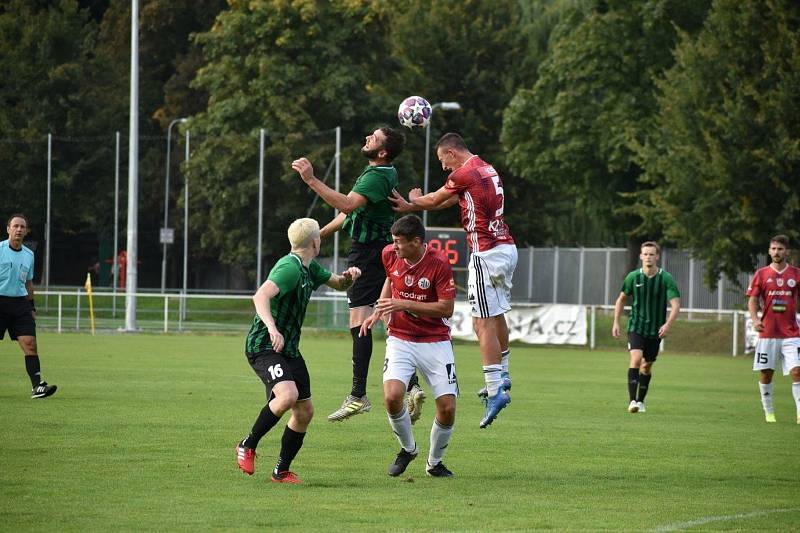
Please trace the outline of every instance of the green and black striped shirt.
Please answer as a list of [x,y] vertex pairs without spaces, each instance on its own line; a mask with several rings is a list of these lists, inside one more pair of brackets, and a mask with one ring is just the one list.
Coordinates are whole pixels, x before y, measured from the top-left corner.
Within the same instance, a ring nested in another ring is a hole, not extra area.
[[392,241],[390,229],[394,221],[394,212],[389,198],[393,189],[397,188],[399,181],[396,169],[392,166],[376,166],[368,165],[357,179],[352,191],[362,195],[368,199],[367,203],[348,214],[342,227],[352,238],[353,242],[366,244],[377,241],[388,243]]
[[680,297],[679,289],[672,276],[661,268],[653,277],[647,277],[641,268],[628,273],[622,284],[621,292],[632,298],[631,312],[628,325],[628,332],[634,332],[644,337],[657,338],[659,329],[666,321],[666,310],[669,300]]
[[[268,275],[268,279],[274,282],[280,290],[279,294],[270,300],[270,309],[277,328],[284,338],[284,347],[281,353],[288,358],[298,357],[300,336],[307,306],[313,291],[330,280],[331,273],[313,259],[307,268],[297,255],[291,253],[278,260]],[[273,348],[267,327],[256,313],[246,340],[245,352],[250,356]]]

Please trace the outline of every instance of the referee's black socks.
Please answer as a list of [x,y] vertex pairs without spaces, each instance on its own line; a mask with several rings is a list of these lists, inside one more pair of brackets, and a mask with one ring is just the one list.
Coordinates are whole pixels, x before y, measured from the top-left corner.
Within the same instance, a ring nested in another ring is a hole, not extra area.
[[38,355],[27,355],[27,353],[24,358],[25,362],[26,370],[28,374],[33,388],[37,387],[41,383],[40,362]]
[[352,357],[353,367],[353,377],[351,395],[358,398],[363,397],[366,393],[366,387],[370,361],[373,348],[373,342],[371,329],[364,337],[359,337],[360,325],[350,329],[353,340],[353,353]]

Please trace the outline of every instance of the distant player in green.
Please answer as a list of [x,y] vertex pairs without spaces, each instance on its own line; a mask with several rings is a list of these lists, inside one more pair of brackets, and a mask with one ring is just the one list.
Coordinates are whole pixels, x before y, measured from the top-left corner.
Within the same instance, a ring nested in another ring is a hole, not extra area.
[[[630,363],[628,373],[628,385],[630,401],[628,409],[630,413],[645,412],[645,401],[652,375],[651,368],[659,353],[661,339],[666,336],[671,325],[677,318],[680,308],[680,292],[672,276],[667,272],[656,265],[660,256],[660,247],[653,241],[643,242],[640,248],[641,268],[628,273],[623,282],[620,294],[615,303],[612,335],[617,339],[620,335],[620,326],[619,321],[627,297],[632,297],[631,313],[628,324],[628,349],[630,353]],[[669,302],[670,312],[667,317],[666,307]]]
[[259,441],[280,419],[285,412],[291,410],[291,416],[283,433],[280,455],[271,477],[273,482],[296,483],[302,482],[289,468],[300,448],[313,415],[309,374],[304,360],[299,350],[300,337],[307,306],[313,291],[324,284],[338,290],[346,290],[360,277],[360,269],[351,266],[341,275],[332,274],[314,260],[320,249],[320,230],[317,221],[304,217],[293,222],[287,231],[292,251],[277,262],[253,298],[256,314],[246,340],[245,354],[252,368],[266,386],[267,403],[261,411],[247,437],[236,445],[238,467],[249,475],[254,474],[256,451]]
[[[352,357],[353,371],[352,388],[340,408],[328,416],[328,421],[341,421],[357,414],[368,412],[372,406],[366,394],[367,377],[373,348],[371,331],[359,338],[362,323],[372,314],[373,308],[380,295],[386,277],[381,258],[383,248],[392,242],[390,229],[394,221],[393,204],[388,200],[398,185],[398,174],[392,163],[404,148],[405,138],[402,133],[388,127],[379,127],[367,136],[360,153],[368,159],[368,164],[356,181],[352,190],[346,195],[332,189],[315,177],[313,167],[308,159],[302,157],[292,162],[292,167],[306,184],[328,204],[341,212],[321,230],[321,237],[326,237],[341,229],[347,232],[352,239],[347,265],[361,268],[362,276],[347,293],[350,311],[349,324],[353,345]],[[416,373],[409,384],[409,409],[413,420],[419,417],[419,411],[424,395],[417,384]]]

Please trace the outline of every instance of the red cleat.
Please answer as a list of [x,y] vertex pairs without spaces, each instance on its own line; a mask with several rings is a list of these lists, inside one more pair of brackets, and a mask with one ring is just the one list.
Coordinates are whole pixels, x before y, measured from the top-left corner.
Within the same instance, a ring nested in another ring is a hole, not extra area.
[[236,445],[237,459],[237,463],[240,470],[249,475],[253,475],[255,470],[255,463],[256,452],[254,449],[245,447],[242,443]]
[[273,472],[271,477],[271,481],[277,483],[281,483],[300,484],[304,482],[293,472],[289,471],[282,471],[277,474]]

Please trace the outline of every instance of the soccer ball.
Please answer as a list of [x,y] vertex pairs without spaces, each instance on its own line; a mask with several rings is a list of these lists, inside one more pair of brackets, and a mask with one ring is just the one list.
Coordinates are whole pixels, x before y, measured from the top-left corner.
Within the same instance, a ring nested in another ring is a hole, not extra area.
[[428,123],[432,114],[432,109],[430,103],[425,99],[419,96],[410,96],[403,100],[398,109],[398,119],[401,125],[412,129],[417,127],[424,128]]

